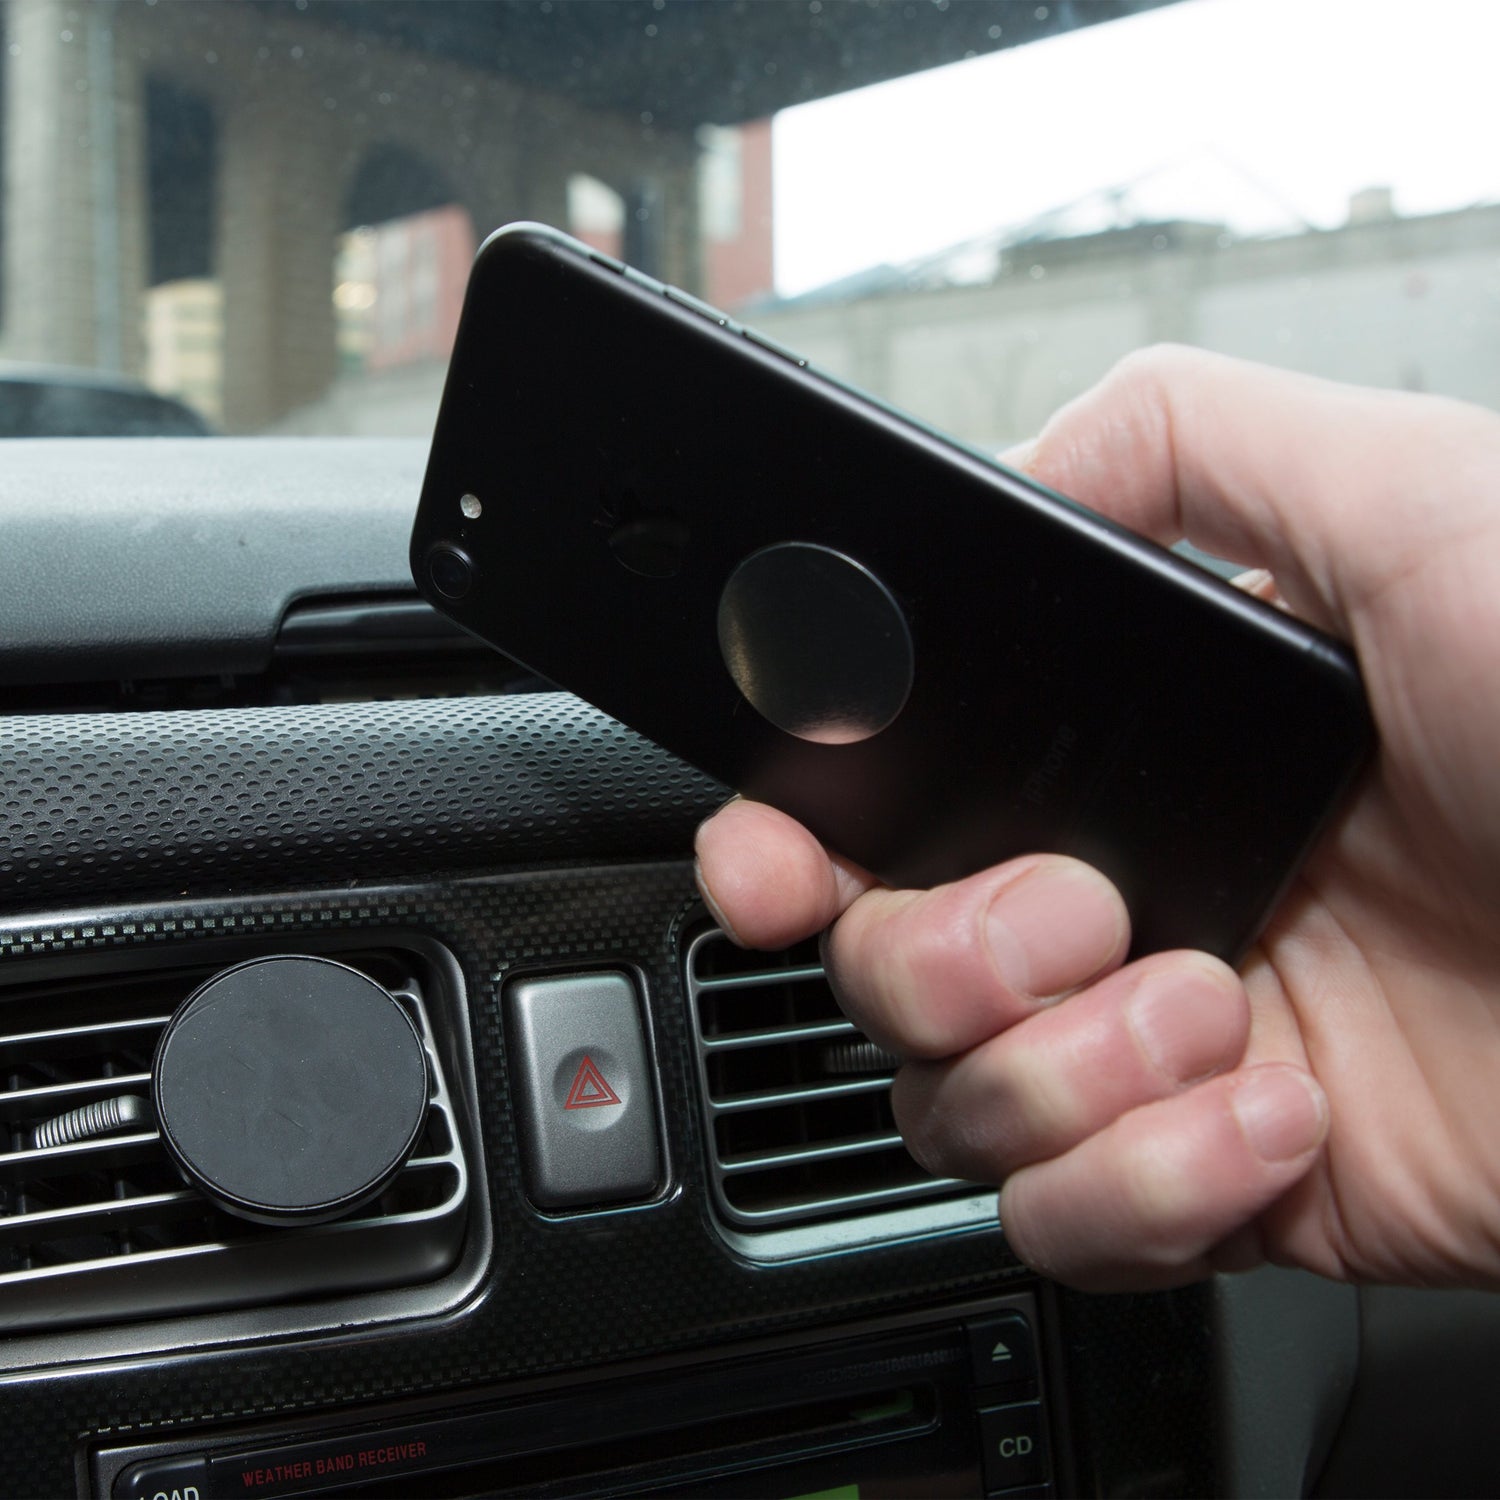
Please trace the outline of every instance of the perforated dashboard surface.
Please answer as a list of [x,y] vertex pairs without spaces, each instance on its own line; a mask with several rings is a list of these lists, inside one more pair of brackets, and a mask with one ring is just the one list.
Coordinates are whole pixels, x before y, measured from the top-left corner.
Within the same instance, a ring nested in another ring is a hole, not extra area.
[[0,886],[6,906],[127,894],[190,895],[401,878],[546,860],[679,856],[690,847],[692,829],[728,792],[570,695],[532,696],[170,713],[46,715],[0,719],[0,758],[8,792],[0,806]]
[[[482,1292],[458,1313],[379,1331],[115,1362],[15,1375],[0,1386],[0,1423],[8,1434],[4,1484],[10,1494],[65,1493],[74,1486],[74,1458],[97,1440],[179,1433],[196,1425],[445,1391],[678,1349],[720,1349],[748,1335],[823,1326],[850,1316],[994,1288],[1019,1274],[994,1230],[769,1268],[740,1261],[710,1227],[675,941],[694,896],[687,854],[693,824],[723,795],[720,789],[571,700],[552,696],[433,704],[0,722],[0,745],[14,788],[4,810],[6,916],[0,920],[0,987],[95,952],[149,950],[155,963],[206,938],[272,936],[279,947],[331,932],[423,935],[456,955],[468,993],[496,1253]],[[646,976],[661,1068],[673,1187],[664,1201],[623,1214],[546,1220],[524,1203],[497,994],[510,974],[602,963],[635,965]]]

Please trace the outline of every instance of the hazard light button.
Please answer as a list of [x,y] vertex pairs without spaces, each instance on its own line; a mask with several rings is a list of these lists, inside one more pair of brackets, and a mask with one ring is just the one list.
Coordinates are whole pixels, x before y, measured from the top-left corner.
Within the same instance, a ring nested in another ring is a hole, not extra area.
[[618,971],[530,979],[512,984],[505,992],[505,1011],[528,1192],[535,1205],[549,1209],[602,1205],[652,1196],[662,1179],[655,1092],[642,1021],[641,1002],[631,978]]

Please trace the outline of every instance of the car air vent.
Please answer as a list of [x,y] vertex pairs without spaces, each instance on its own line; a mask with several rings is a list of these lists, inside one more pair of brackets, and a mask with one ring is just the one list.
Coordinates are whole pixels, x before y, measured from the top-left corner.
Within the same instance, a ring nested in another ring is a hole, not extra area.
[[353,1292],[432,1280],[452,1268],[462,1247],[469,1185],[455,1111],[432,1028],[431,1007],[415,965],[397,951],[336,955],[388,988],[416,1025],[429,1061],[430,1097],[425,1127],[410,1160],[379,1198],[345,1219],[314,1227],[262,1227],[220,1212],[175,1173],[151,1117],[119,1133],[50,1148],[32,1145],[33,1127],[78,1107],[128,1094],[149,1095],[151,1062],[158,1037],[178,1004],[220,966],[129,975],[14,992],[0,1002],[0,1333],[44,1325],[95,1323]]
[[732,1225],[763,1231],[830,1217],[858,1215],[924,1200],[976,1194],[976,1186],[927,1174],[905,1150],[894,1122],[889,1096],[896,1060],[862,1035],[839,1011],[813,941],[774,955],[736,948],[717,928],[709,928],[688,942],[686,967],[710,1149],[710,1163],[719,1209]]

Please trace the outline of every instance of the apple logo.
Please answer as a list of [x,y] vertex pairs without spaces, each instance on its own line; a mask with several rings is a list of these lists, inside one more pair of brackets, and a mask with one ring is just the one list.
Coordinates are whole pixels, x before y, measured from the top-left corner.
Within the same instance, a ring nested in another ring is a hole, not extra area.
[[642,501],[634,489],[626,489],[617,496],[601,497],[598,524],[608,527],[607,545],[618,563],[629,571],[645,577],[663,579],[675,576],[683,567],[689,536],[688,527],[676,513],[665,507],[654,507]]

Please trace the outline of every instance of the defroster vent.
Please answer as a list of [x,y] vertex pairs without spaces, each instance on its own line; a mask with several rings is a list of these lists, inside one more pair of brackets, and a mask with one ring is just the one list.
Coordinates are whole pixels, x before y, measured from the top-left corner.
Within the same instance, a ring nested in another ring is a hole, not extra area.
[[429,1280],[453,1266],[463,1240],[468,1184],[454,1108],[433,1035],[427,995],[401,954],[381,951],[339,957],[387,987],[415,1023],[428,1055],[431,1086],[426,1124],[410,1160],[380,1197],[348,1218],[315,1227],[261,1227],[220,1212],[177,1174],[159,1138],[152,1114],[116,1133],[62,1145],[33,1145],[33,1128],[75,1109],[126,1095],[149,1095],[151,1062],[158,1037],[176,1007],[213,969],[183,969],[56,985],[7,996],[0,1008],[0,1331],[153,1316],[349,1292]]
[[710,1162],[719,1209],[733,1225],[748,1229],[769,1229],[977,1192],[975,1185],[930,1176],[906,1152],[892,1115],[889,1090],[898,1061],[862,1035],[840,1012],[812,941],[778,954],[754,953],[737,948],[714,927],[689,942],[686,966],[710,1148]]

